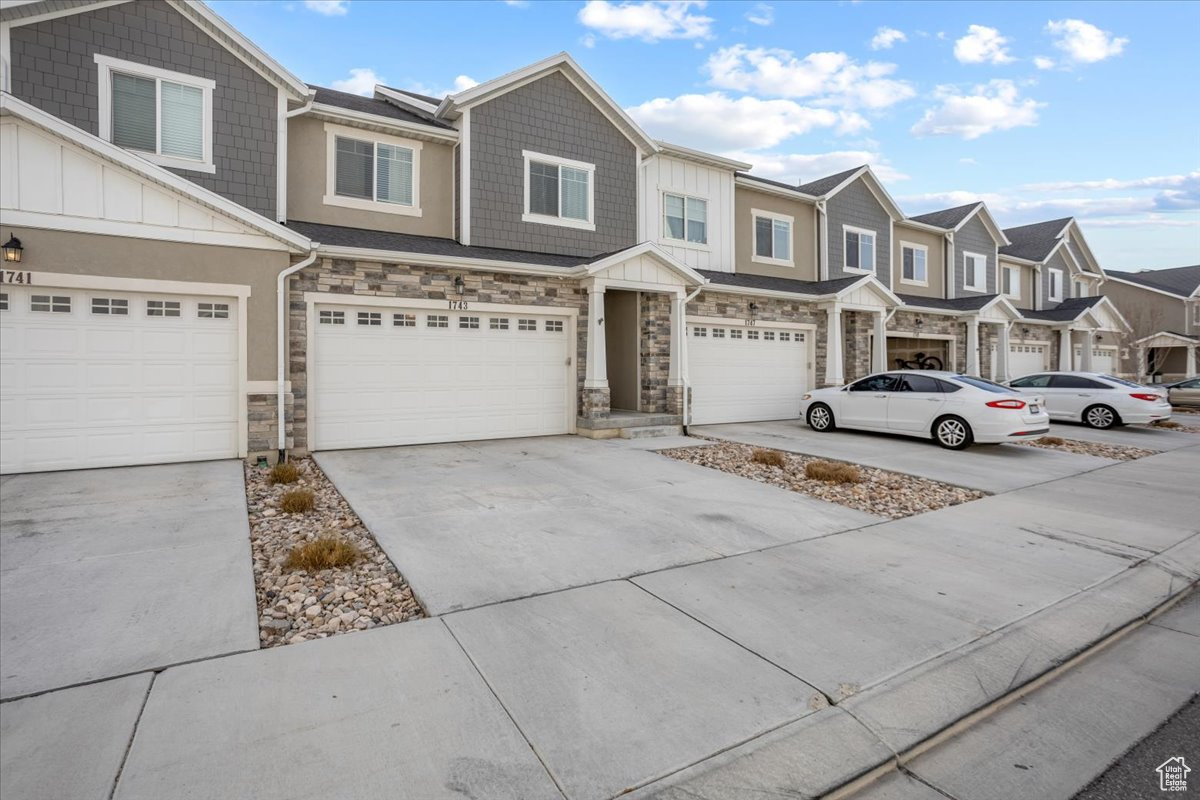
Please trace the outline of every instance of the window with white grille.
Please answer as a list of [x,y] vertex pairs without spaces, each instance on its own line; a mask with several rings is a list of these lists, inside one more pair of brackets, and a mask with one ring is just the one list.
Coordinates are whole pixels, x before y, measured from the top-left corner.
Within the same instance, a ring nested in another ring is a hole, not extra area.
[[92,298],[91,305],[91,310],[92,314],[101,315],[119,315],[124,316],[128,315],[128,300],[117,298]]
[[212,319],[228,319],[230,311],[229,303],[214,303],[202,302],[198,304],[198,309],[197,313],[199,318]]
[[9,309],[8,300],[8,293],[0,293],[0,310],[6,311]]
[[730,330],[730,339],[743,339],[743,330],[734,328]]
[[713,328],[712,333],[713,338],[725,338],[726,334],[725,329],[721,328]]
[[698,326],[693,328],[693,332],[694,336],[702,338],[707,336],[707,328]]
[[790,341],[790,332],[780,332],[779,337],[780,341]]
[[754,340],[759,339],[759,332],[755,330],[747,331],[747,339]]
[[148,317],[180,317],[181,305],[179,301],[148,300],[146,313]]
[[448,328],[448,316],[444,315],[427,315],[427,327],[432,328]]
[[489,323],[490,330],[509,330],[509,318],[490,318]]
[[537,323],[535,319],[528,319],[520,318],[518,321],[518,330],[523,331],[537,331]]
[[319,324],[345,325],[345,315],[343,311],[325,310],[319,311]]
[[361,326],[381,326],[382,322],[382,312],[357,312],[357,324]]
[[775,341],[775,333],[771,331],[767,331],[763,333],[763,339],[769,341]]
[[71,311],[71,298],[67,296],[32,295],[30,309],[35,312],[68,313]]
[[480,320],[479,316],[460,316],[458,319],[458,327],[461,329],[478,329]]
[[415,315],[401,313],[393,314],[393,327],[416,327],[416,319]]
[[563,320],[545,320],[545,330],[548,332],[563,332],[564,328]]

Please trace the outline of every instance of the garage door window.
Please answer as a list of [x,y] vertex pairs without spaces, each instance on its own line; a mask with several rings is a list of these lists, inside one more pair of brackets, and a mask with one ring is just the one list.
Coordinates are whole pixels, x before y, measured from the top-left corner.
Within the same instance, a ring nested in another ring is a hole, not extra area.
[[786,342],[791,340],[791,334],[788,332],[780,332],[779,337],[780,341]]
[[564,329],[563,321],[559,320],[547,320],[545,323],[545,330],[548,332],[561,333]]
[[381,326],[382,322],[382,316],[381,312],[357,312],[357,323],[361,326]]
[[116,298],[93,298],[91,308],[92,314],[99,315],[117,315],[124,316],[128,315],[128,300]]
[[763,339],[767,341],[775,341],[775,333],[771,331],[767,331],[763,333]]
[[703,337],[707,336],[707,329],[703,327],[693,327],[693,335],[696,337]]
[[398,313],[393,315],[393,327],[400,327],[411,328],[416,326],[416,319],[415,315]]
[[479,317],[475,316],[463,316],[458,318],[458,327],[461,329],[479,329]]
[[31,312],[69,313],[71,310],[71,298],[67,296],[31,295]]
[[448,328],[448,316],[444,315],[429,315],[427,318],[427,328]]
[[177,301],[147,300],[147,317],[179,317],[181,310],[181,304]]
[[509,318],[490,318],[489,323],[490,330],[509,330]]
[[525,319],[523,318],[518,320],[518,331],[537,331],[537,324],[535,319]]
[[343,325],[345,322],[344,312],[340,311],[326,310],[322,310],[319,314],[319,324]]
[[198,317],[204,319],[229,319],[229,305],[226,303],[212,303],[202,302],[198,304],[197,313]]
[[738,329],[730,329],[730,339],[743,339],[743,334],[742,330]]
[[713,338],[725,338],[726,333],[725,329],[719,328],[714,328],[712,332]]
[[8,302],[8,293],[0,293],[0,310],[7,311],[9,307]]
[[747,332],[747,339],[755,340],[759,339],[759,331],[752,330]]

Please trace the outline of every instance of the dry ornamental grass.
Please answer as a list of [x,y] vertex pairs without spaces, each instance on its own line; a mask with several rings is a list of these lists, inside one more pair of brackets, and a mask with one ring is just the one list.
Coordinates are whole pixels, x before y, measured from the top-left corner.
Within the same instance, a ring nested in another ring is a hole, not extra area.
[[1060,446],[1065,444],[1065,440],[1063,438],[1055,436],[1043,436],[1036,440],[1039,443],[1048,446]]
[[861,471],[854,465],[843,463],[818,460],[806,463],[804,469],[806,478],[837,484],[858,483],[862,481]]
[[306,513],[312,511],[315,506],[315,500],[314,493],[309,489],[295,489],[285,493],[280,497],[279,504],[280,510],[286,513]]
[[316,572],[323,570],[351,566],[362,556],[360,550],[353,544],[339,537],[328,535],[327,531],[320,538],[307,542],[292,549],[284,563],[286,569]]
[[272,467],[269,474],[268,481],[271,485],[284,484],[290,484],[296,482],[300,476],[299,470],[294,463],[286,462],[281,462]]
[[774,467],[785,468],[787,463],[786,457],[781,451],[761,448],[755,448],[751,455],[751,460],[756,463]]

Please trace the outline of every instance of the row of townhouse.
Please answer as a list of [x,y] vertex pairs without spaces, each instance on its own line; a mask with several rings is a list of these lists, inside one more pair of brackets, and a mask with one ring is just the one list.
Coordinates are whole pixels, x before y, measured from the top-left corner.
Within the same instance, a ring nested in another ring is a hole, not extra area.
[[1046,368],[1113,369],[1123,319],[1098,290],[1105,274],[1071,218],[1003,230],[982,203],[908,218],[867,166],[795,186],[752,176],[751,165],[653,140],[565,53],[444,98],[380,87],[367,98],[304,84],[199,1],[13,0],[1,9],[0,225],[9,241],[0,296],[3,348],[1,470],[15,472],[228,457],[268,458],[317,450],[567,433],[606,436],[635,428],[795,417],[802,392],[918,360],[999,379]]

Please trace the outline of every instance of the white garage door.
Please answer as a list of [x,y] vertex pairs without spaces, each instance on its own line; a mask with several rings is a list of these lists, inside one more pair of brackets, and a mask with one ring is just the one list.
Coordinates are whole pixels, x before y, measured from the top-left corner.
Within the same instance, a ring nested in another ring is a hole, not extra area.
[[314,449],[338,449],[560,434],[571,431],[575,385],[570,320],[564,316],[330,305],[316,306],[312,424]]
[[233,298],[7,286],[0,293],[0,472],[9,473],[157,463],[237,457],[239,448],[237,299]]
[[807,390],[808,334],[802,331],[778,329],[767,326],[730,327],[688,323],[689,376],[692,389],[691,423],[702,424],[797,418],[802,394]]
[[[1100,347],[1094,347],[1092,353],[1092,362],[1090,371],[1098,373],[1115,374],[1116,366],[1116,348]],[[1076,346],[1074,350],[1075,362],[1075,369],[1083,371],[1082,350],[1081,346]]]
[[1021,377],[1032,373],[1041,372],[1047,369],[1047,344],[1011,344],[1010,349],[1010,359],[1009,368],[1010,378]]

